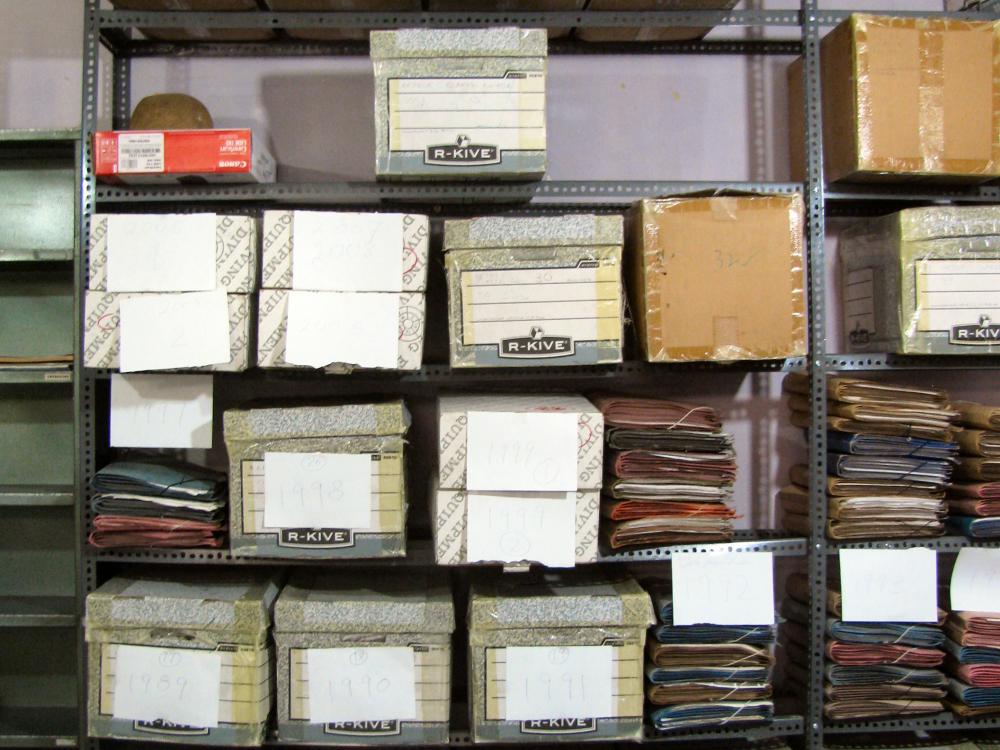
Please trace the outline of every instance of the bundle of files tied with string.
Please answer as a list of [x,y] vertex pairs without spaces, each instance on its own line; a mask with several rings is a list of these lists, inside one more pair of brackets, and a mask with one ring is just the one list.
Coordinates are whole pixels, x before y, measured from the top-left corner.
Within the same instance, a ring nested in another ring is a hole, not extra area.
[[601,511],[605,526],[602,536],[612,549],[630,546],[725,541],[733,538],[732,520],[737,513],[725,503],[730,499],[736,474],[736,464],[732,436],[723,432],[717,413],[709,406],[695,406],[663,400],[613,396],[603,396],[596,399],[606,425],[606,472]]
[[955,481],[948,490],[949,517],[948,524],[951,529],[972,539],[994,539],[1000,537],[1000,407],[968,402],[956,402],[954,406],[961,416],[962,428],[957,437],[961,450]]
[[[925,623],[884,621],[880,622],[860,621],[857,615],[846,610],[839,582],[833,578],[828,583],[827,604],[825,690],[824,713],[832,721],[869,719],[941,713],[948,683],[942,668],[945,658],[945,637],[941,628],[946,612],[938,609],[937,622]],[[803,665],[807,664],[810,647],[808,634],[809,600],[809,580],[805,574],[797,573],[790,577],[786,585],[788,596],[783,603],[789,676],[804,688],[808,683],[808,676]]]
[[776,628],[775,624],[740,625],[704,624],[674,625],[674,605],[671,589],[654,587],[650,590],[658,622],[652,629],[648,647],[646,696],[651,706],[651,722],[657,730],[666,731],[725,725],[762,723],[773,719],[772,682]]
[[[972,717],[1000,713],[1000,612],[951,611],[945,624],[947,660],[949,674],[948,687],[949,694],[948,705],[953,712],[963,717]],[[967,550],[972,553],[981,550]]]
[[[959,415],[950,404],[947,392],[936,389],[875,382],[832,376],[827,380],[827,455],[828,537],[837,540],[942,536],[948,511],[945,496],[956,462],[958,445],[955,441]],[[790,472],[791,485],[779,491],[781,505],[785,513],[784,528],[803,535],[810,534],[808,485],[809,471],[805,465],[795,465]],[[804,374],[792,373],[784,381],[794,426],[809,427],[809,381]]]

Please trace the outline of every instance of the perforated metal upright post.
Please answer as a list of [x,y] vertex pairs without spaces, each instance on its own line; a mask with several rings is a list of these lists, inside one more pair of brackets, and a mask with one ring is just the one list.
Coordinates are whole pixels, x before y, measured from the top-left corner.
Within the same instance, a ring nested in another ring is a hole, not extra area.
[[810,603],[808,685],[806,720],[806,743],[808,748],[817,750],[823,747],[823,703],[824,635],[826,616],[826,584],[827,554],[826,531],[827,509],[825,488],[826,478],[826,428],[825,283],[824,238],[825,230],[825,201],[823,175],[821,101],[820,88],[820,33],[817,15],[817,0],[802,0],[803,72],[805,143],[808,262],[808,308],[810,317],[809,358],[811,421],[808,433],[810,477],[810,531],[808,564],[811,598]]

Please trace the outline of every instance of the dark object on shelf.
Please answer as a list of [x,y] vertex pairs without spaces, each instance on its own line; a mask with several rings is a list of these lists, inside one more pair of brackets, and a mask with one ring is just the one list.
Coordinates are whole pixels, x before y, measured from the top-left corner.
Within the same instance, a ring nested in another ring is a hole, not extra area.
[[191,96],[175,93],[162,93],[144,97],[135,107],[130,118],[130,128],[134,130],[184,130],[213,128],[214,124],[210,113],[203,103]]

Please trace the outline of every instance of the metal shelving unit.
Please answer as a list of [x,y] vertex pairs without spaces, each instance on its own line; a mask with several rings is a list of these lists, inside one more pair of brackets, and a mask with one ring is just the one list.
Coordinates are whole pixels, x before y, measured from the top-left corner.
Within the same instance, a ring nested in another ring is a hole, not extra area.
[[[824,237],[827,215],[866,214],[913,203],[944,202],[978,203],[1000,201],[1000,187],[875,186],[826,187],[823,178],[819,66],[821,27],[834,25],[849,15],[844,11],[819,10],[818,0],[802,0],[798,10],[607,12],[411,13],[202,13],[101,11],[99,0],[85,0],[81,186],[79,236],[87,237],[91,213],[98,209],[176,206],[183,210],[200,203],[246,211],[273,205],[315,206],[420,207],[439,217],[477,213],[548,214],[577,209],[616,211],[639,198],[704,190],[725,189],[803,193],[807,209],[809,352],[805,359],[725,365],[706,363],[666,366],[632,362],[610,367],[476,371],[453,371],[446,366],[429,365],[411,374],[354,373],[351,379],[380,389],[471,385],[508,382],[655,381],[666,373],[706,370],[737,373],[798,370],[810,373],[813,428],[808,431],[812,513],[809,540],[753,531],[722,547],[735,551],[768,550],[780,555],[806,555],[812,593],[808,674],[802,715],[785,714],[764,727],[700,730],[662,735],[648,730],[645,742],[762,741],[777,737],[796,738],[812,750],[823,748],[824,736],[855,732],[916,732],[1000,726],[997,720],[959,722],[949,714],[914,719],[827,724],[822,714],[827,556],[843,546],[928,546],[950,552],[970,543],[957,537],[837,545],[826,541],[826,501],[823,489],[826,473],[826,373],[837,370],[914,369],[925,367],[996,367],[991,358],[901,358],[890,355],[828,355],[825,348]],[[550,54],[803,54],[808,176],[804,182],[578,181],[496,184],[332,182],[150,187],[96,185],[91,169],[90,138],[96,127],[100,46],[112,52],[112,108],[115,127],[127,127],[130,108],[131,59],[162,56],[205,57],[296,57],[367,54],[367,43],[297,41],[280,34],[274,41],[238,43],[153,41],[133,38],[130,29],[141,27],[265,28],[275,30],[302,28],[484,27],[498,24],[530,26],[720,26],[781,27],[788,32],[786,39],[605,44],[553,39]],[[198,550],[86,551],[80,596],[97,586],[100,567],[127,564],[289,564],[275,561],[233,558],[225,551]],[[73,380],[77,400],[79,529],[81,544],[87,521],[87,485],[96,467],[96,385],[108,373],[82,370]],[[713,545],[693,545],[623,552],[602,557],[604,563],[640,563],[707,551]],[[219,375],[264,387],[269,381],[322,380],[318,373],[258,371],[239,375]],[[376,564],[402,566],[431,564],[434,554],[428,542],[411,541],[407,557]],[[86,271],[84,246],[76,268],[78,331]],[[986,12],[940,14],[958,18],[997,18]],[[81,721],[80,746],[98,747]],[[455,732],[451,744],[470,744],[469,735]]]

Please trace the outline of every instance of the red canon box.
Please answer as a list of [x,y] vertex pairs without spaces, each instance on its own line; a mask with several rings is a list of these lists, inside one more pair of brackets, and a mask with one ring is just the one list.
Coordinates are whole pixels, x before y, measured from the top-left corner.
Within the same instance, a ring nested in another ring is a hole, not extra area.
[[138,184],[220,182],[274,182],[276,170],[274,159],[261,139],[256,139],[251,129],[203,129],[199,130],[126,131],[102,131],[94,134],[94,168],[96,176],[104,182]]

